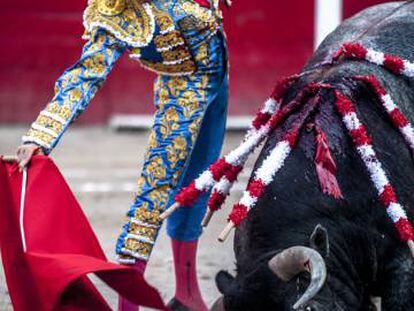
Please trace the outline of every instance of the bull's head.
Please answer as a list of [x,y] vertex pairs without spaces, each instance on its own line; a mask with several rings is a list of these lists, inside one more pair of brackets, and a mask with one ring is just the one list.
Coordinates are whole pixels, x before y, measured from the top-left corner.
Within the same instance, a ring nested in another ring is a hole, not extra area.
[[[325,259],[329,257],[329,241],[327,231],[319,224],[310,236],[310,247],[300,246],[294,246],[278,252],[273,257],[269,257],[264,263],[258,265],[253,272],[246,275],[239,275],[235,278],[226,272],[222,271],[217,275],[216,280],[218,288],[223,295],[215,303],[212,308],[213,311],[234,310],[298,310],[302,311],[321,310],[359,310],[360,306],[350,309],[349,295],[343,295],[347,288],[336,279],[328,277],[327,266]],[[368,304],[364,310],[368,310],[371,308]]]

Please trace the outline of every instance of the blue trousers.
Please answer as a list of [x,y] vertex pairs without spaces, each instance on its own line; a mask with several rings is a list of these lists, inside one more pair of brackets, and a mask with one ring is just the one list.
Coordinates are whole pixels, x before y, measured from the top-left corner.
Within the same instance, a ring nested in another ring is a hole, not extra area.
[[[190,45],[197,64],[197,72],[188,76],[159,76],[155,85],[155,104],[156,110],[154,123],[150,136],[149,146],[146,153],[142,172],[138,182],[138,188],[135,199],[128,213],[129,220],[124,226],[117,243],[117,252],[121,262],[134,262],[135,259],[148,260],[161,225],[159,215],[174,201],[174,197],[178,190],[189,183],[219,157],[224,137],[227,111],[228,87],[227,56],[224,35],[220,32],[208,40]],[[193,207],[179,209],[168,220],[167,233],[176,240],[189,241],[196,240],[201,233],[201,221],[205,213],[208,194],[204,194]]]
[[[197,141],[189,159],[189,162],[181,179],[178,185],[178,189],[189,184],[193,180],[199,176],[209,165],[216,161],[220,154],[224,138],[226,123],[228,95],[228,75],[223,79],[223,84],[218,93],[216,98],[209,104],[203,118],[201,127]],[[198,239],[202,231],[201,222],[205,214],[207,201],[210,193],[204,193],[197,201],[194,206],[187,208],[180,208],[169,217],[167,223],[167,232],[169,236],[177,240],[184,241],[192,241]],[[173,204],[173,195],[169,201],[169,205]]]

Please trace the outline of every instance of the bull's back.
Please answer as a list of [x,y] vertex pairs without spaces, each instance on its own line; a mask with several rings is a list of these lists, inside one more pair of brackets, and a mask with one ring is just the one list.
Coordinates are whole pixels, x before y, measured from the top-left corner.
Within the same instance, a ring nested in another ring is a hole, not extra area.
[[[388,222],[384,208],[378,203],[376,191],[365,168],[345,130],[341,119],[334,109],[333,96],[325,96],[319,113],[322,126],[328,137],[332,153],[337,165],[337,178],[345,200],[336,200],[321,192],[314,162],[315,150],[314,132],[302,130],[298,144],[274,179],[237,235],[236,254],[240,257],[245,253],[253,252],[257,249],[265,249],[283,240],[288,240],[294,230],[303,230],[304,223],[308,221],[310,229],[320,222],[337,222],[335,212],[341,208],[353,211],[361,217],[362,225],[368,222],[375,223],[375,219],[388,225],[387,231],[393,233],[392,225]],[[378,66],[362,61],[346,60],[332,65],[317,66],[331,58],[344,42],[358,42],[369,48],[399,56],[414,63],[414,3],[410,1],[389,3],[371,8],[346,21],[324,41],[303,71],[318,67],[313,73],[302,78],[297,88],[288,93],[288,100],[297,94],[304,85],[311,82],[333,82],[337,84],[355,75],[374,75],[380,80],[408,118],[414,123],[414,92],[413,81],[397,76]],[[358,90],[354,95],[360,117],[367,127],[374,141],[374,147],[391,181],[394,185],[401,201],[411,213],[414,208],[414,201],[412,185],[414,185],[414,166],[411,154],[400,134],[387,119],[381,107],[372,98],[369,92]],[[266,143],[255,165],[256,170],[283,135],[286,128],[282,128],[273,132]],[[239,248],[243,244],[243,253]]]
[[333,32],[323,41],[306,66],[305,70],[309,69],[322,62],[330,60],[332,56],[340,47],[344,42],[357,42],[362,43],[365,47],[396,55],[408,60],[414,61],[414,1],[398,1],[374,6],[365,10],[346,20]]

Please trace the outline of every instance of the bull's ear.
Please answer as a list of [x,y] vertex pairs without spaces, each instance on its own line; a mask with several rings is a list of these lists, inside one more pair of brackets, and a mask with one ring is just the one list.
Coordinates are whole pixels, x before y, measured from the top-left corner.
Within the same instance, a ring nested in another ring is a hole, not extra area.
[[234,280],[234,278],[232,275],[225,271],[220,271],[216,276],[215,280],[216,282],[217,287],[220,293],[224,294],[225,295],[229,292]]
[[329,254],[329,239],[327,230],[320,224],[318,224],[315,228],[313,232],[310,237],[310,245],[312,248],[316,250],[325,258],[330,255]]

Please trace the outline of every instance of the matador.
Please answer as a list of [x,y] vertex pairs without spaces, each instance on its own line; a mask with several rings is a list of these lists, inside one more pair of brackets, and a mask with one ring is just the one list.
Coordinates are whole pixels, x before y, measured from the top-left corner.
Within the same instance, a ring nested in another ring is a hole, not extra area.
[[[173,201],[177,189],[187,184],[219,157],[224,137],[228,97],[228,66],[226,42],[222,26],[222,16],[216,1],[198,0],[90,0],[84,14],[85,37],[87,41],[77,62],[63,73],[56,83],[54,97],[41,112],[22,139],[24,143],[17,149],[21,167],[26,165],[32,155],[38,152],[48,155],[58,143],[68,127],[86,108],[103,83],[122,54],[128,53],[131,59],[139,61],[141,65],[157,74],[154,90],[155,117],[134,200],[127,214],[128,218],[116,243],[116,252],[120,263],[134,265],[143,273],[156,240],[161,224],[159,216]],[[176,281],[176,293],[168,306],[174,310],[207,310],[201,296],[196,277],[195,259],[198,239],[201,233],[201,222],[207,204],[208,192],[196,202],[196,208],[179,209],[168,219],[167,232],[172,240]],[[120,297],[120,310],[135,310],[134,306]]]

